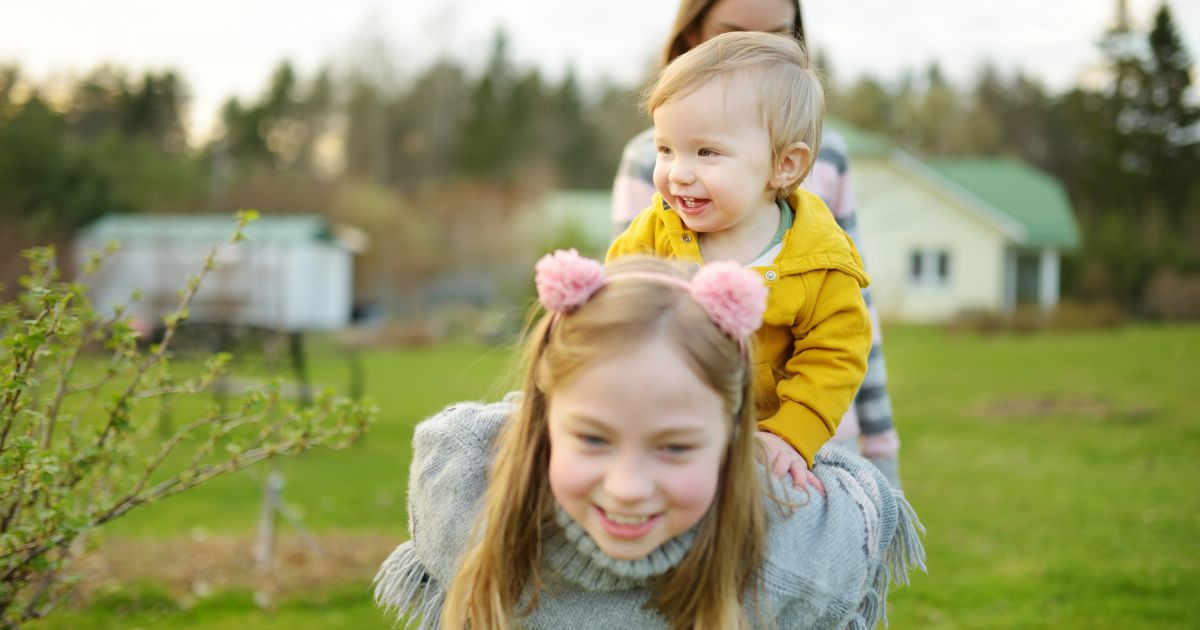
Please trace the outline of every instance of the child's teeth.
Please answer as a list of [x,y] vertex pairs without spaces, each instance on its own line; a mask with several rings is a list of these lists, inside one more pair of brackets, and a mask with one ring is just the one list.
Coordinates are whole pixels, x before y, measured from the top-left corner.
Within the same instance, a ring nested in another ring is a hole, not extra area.
[[645,522],[650,518],[647,516],[625,516],[613,514],[607,514],[609,520],[617,524],[628,525],[638,525]]

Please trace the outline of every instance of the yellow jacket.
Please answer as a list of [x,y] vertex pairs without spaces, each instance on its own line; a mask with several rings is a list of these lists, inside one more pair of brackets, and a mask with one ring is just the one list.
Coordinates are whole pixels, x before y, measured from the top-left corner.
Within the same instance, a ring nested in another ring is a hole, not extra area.
[[[771,266],[757,267],[769,291],[763,326],[755,333],[755,400],[760,429],[771,431],[789,443],[812,465],[817,450],[832,437],[864,377],[871,340],[870,319],[860,290],[870,282],[856,248],[818,196],[801,189],[787,199],[795,213],[794,224],[784,233],[781,251]],[[696,233],[686,228],[677,214],[656,194],[649,209],[644,210],[611,246],[607,260],[633,253],[703,263]]]

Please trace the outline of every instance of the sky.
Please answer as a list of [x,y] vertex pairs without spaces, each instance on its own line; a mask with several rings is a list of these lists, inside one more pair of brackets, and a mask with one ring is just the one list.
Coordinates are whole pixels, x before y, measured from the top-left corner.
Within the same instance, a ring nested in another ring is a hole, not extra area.
[[[264,90],[272,70],[285,58],[305,77],[330,64],[337,70],[366,63],[403,81],[438,57],[453,57],[476,68],[483,63],[497,27],[508,33],[512,59],[522,67],[538,66],[553,79],[570,66],[585,83],[603,78],[632,84],[650,69],[673,18],[677,0],[204,0],[0,0],[0,64],[16,64],[35,81],[78,75],[106,62],[137,72],[173,68],[182,74],[192,93],[191,134],[196,141],[211,131],[219,107],[230,95],[251,100]],[[1095,42],[1114,17],[1116,0],[802,0],[806,29],[813,46],[830,58],[834,79],[843,83],[866,73],[885,81],[937,61],[951,81],[968,82],[986,58],[1006,72],[1019,68],[1057,90],[1074,84],[1101,60]],[[1200,0],[1170,0],[1171,10],[1193,60],[1200,59]],[[1127,0],[1135,26],[1148,27],[1162,0]]]

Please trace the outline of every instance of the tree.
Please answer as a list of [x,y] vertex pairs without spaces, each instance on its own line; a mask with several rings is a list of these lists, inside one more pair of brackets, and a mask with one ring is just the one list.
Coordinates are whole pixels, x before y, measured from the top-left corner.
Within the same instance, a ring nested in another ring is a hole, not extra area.
[[21,221],[23,231],[28,238],[48,238],[89,221],[105,212],[130,210],[128,201],[118,198],[115,188],[116,182],[108,170],[117,166],[104,160],[93,149],[95,144],[70,142],[69,122],[35,94],[19,108],[9,121],[0,127],[0,216]]
[[1188,99],[1193,64],[1175,25],[1168,6],[1164,3],[1155,15],[1154,25],[1148,36],[1149,56],[1140,67],[1137,75],[1138,87],[1134,103],[1137,113],[1136,132],[1139,148],[1146,153],[1138,160],[1148,166],[1145,173],[1149,190],[1161,198],[1162,208],[1170,225],[1175,228],[1181,227],[1186,213],[1197,211],[1197,174],[1200,170],[1200,107]]
[[332,88],[327,73],[321,72],[307,88],[286,60],[275,69],[263,94],[257,101],[244,105],[235,98],[226,102],[221,113],[224,134],[209,148],[210,152],[230,155],[245,171],[253,171],[256,166],[265,166],[271,169],[311,174],[315,141],[325,126],[333,105]]
[[923,98],[918,101],[913,101],[905,113],[907,120],[905,126],[909,131],[909,144],[919,152],[928,155],[943,155],[953,152],[953,123],[961,116],[958,96],[946,80],[938,63],[931,63],[926,71],[925,92]]
[[186,131],[182,114],[186,101],[186,87],[175,73],[169,70],[158,74],[147,72],[139,84],[131,88],[126,85],[121,91],[118,107],[120,131],[125,135],[148,140],[165,155],[182,155],[186,149]]
[[1005,153],[1011,130],[1004,125],[1006,114],[1010,108],[1008,87],[994,67],[986,63],[982,68],[974,87],[967,100],[963,114],[957,126],[959,131],[955,136],[954,151],[966,154],[992,155]]
[[356,73],[348,79],[345,89],[347,95],[344,110],[347,120],[345,135],[346,166],[350,174],[367,177],[379,183],[388,182],[391,176],[388,110],[389,96],[383,89],[361,74]]
[[462,132],[459,124],[466,115],[468,82],[462,68],[454,63],[443,60],[432,65],[416,79],[391,110],[397,117],[396,126],[400,133],[398,166],[394,173],[394,179],[410,190],[448,179],[454,174]]
[[886,133],[891,130],[896,114],[895,97],[889,93],[882,83],[870,76],[861,76],[838,100],[838,106],[835,113],[852,124],[867,129]]
[[1138,308],[1150,278],[1159,270],[1200,264],[1195,236],[1189,237],[1184,230],[1200,204],[1200,186],[1193,175],[1200,169],[1196,107],[1187,98],[1192,63],[1165,4],[1159,10],[1149,34],[1136,31],[1131,22],[1125,0],[1117,1],[1115,22],[1099,40],[1106,61],[1108,84],[1099,90],[1075,89],[1057,102],[1055,116],[1063,125],[1048,124],[1051,134],[1065,129],[1059,160],[1071,172],[1068,185],[1081,216],[1085,235],[1084,266],[1088,292]]
[[508,56],[507,36],[501,31],[497,31],[493,39],[492,49],[485,71],[472,89],[468,99],[468,108],[465,119],[461,125],[463,131],[457,153],[461,168],[466,174],[485,177],[499,181],[507,180],[511,174],[510,143],[518,131],[508,126],[509,102],[514,81],[512,68]]
[[557,169],[560,185],[578,188],[590,187],[597,188],[604,186],[611,180],[611,172],[603,173],[602,169],[597,169],[598,159],[596,148],[599,140],[594,126],[588,117],[588,111],[583,101],[573,68],[568,69],[558,89],[551,97],[549,105],[550,114],[554,122],[556,142],[551,157]]
[[15,66],[8,66],[0,65],[0,125],[6,123],[15,107],[13,100],[13,92],[17,87],[20,77],[20,70]]

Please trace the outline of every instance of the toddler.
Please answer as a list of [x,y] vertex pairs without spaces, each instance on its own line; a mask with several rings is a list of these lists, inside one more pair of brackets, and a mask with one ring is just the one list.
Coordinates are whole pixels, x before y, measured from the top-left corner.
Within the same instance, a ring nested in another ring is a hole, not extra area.
[[703,264],[705,260],[733,260],[760,273],[770,293],[762,327],[755,333],[755,412],[762,441],[776,475],[790,474],[797,486],[811,483],[822,489],[809,470],[820,447],[829,441],[864,377],[871,340],[870,319],[860,291],[869,281],[855,246],[818,197],[797,187],[810,170],[819,146],[824,93],[801,45],[792,38],[767,33],[735,32],[716,36],[670,62],[649,92],[644,104],[653,117],[658,155],[654,171],[655,197],[608,251],[609,260],[631,254],[646,254]]

